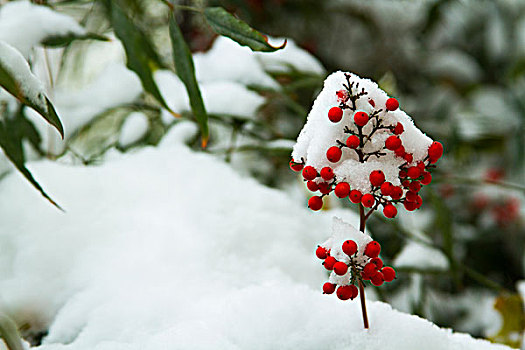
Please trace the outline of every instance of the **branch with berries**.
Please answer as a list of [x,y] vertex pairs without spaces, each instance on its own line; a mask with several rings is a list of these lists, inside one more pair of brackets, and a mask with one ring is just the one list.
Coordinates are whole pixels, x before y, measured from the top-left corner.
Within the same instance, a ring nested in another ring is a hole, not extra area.
[[[324,87],[315,102],[294,149],[290,166],[293,170],[301,173],[308,189],[312,192],[321,192],[308,200],[308,207],[315,211],[322,209],[325,197],[333,193],[337,197],[358,205],[360,214],[360,231],[363,235],[367,219],[381,207],[384,217],[395,218],[398,212],[396,205],[402,204],[408,212],[420,208],[423,202],[420,192],[423,186],[430,184],[435,163],[443,156],[443,147],[440,142],[433,141],[417,128],[410,117],[400,109],[398,100],[388,96],[373,82],[350,73],[336,72],[328,77]],[[379,243],[375,242],[370,246],[360,246],[346,239],[343,260],[338,260],[330,254],[330,248],[321,245],[316,254],[324,260],[324,266],[337,275],[350,273],[352,277],[341,284],[330,282],[323,287],[324,293],[334,292],[338,284],[337,295],[342,300],[352,299],[360,294],[364,325],[368,328],[364,290],[365,280],[377,286],[395,277],[395,272],[391,267],[384,269],[378,256],[380,249]],[[354,258],[359,247],[363,253],[358,261]]]

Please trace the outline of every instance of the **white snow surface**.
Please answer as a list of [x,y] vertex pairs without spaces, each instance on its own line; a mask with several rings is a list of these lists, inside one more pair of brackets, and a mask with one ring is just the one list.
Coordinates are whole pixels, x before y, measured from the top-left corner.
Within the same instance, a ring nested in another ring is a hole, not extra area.
[[120,130],[119,141],[120,146],[126,147],[138,141],[144,137],[148,129],[149,125],[147,116],[141,112],[131,112],[126,118]]
[[393,263],[394,267],[399,267],[435,270],[447,270],[449,265],[448,261],[442,252],[434,248],[425,245],[421,243],[411,241],[407,243],[396,257]]
[[[352,189],[357,189],[363,192],[367,192],[371,190],[369,178],[370,172],[374,170],[382,170],[385,174],[385,180],[399,186],[398,167],[405,162],[402,158],[395,157],[394,152],[386,150],[386,155],[377,160],[374,156],[364,164],[359,162],[355,151],[343,147],[343,155],[340,161],[336,163],[329,162],[326,157],[326,151],[331,147],[337,145],[336,139],[344,143],[349,135],[344,133],[344,126],[348,126],[351,130],[358,131],[353,121],[353,112],[348,109],[344,109],[343,118],[339,123],[332,123],[327,117],[329,109],[339,105],[336,92],[343,89],[343,85],[346,81],[344,72],[339,71],[328,76],[324,83],[323,89],[315,100],[306,122],[298,138],[291,157],[297,161],[306,160],[306,165],[310,165],[319,170],[326,166],[332,167],[338,180],[348,182]],[[417,128],[410,117],[399,108],[394,111],[385,112],[385,102],[390,97],[371,80],[361,78],[351,73],[351,82],[359,82],[359,91],[363,87],[368,94],[358,99],[356,104],[357,110],[364,111],[370,115],[373,109],[368,100],[373,99],[376,108],[384,110],[379,114],[383,121],[384,125],[396,125],[398,121],[403,124],[404,132],[399,136],[406,151],[413,154],[413,164],[422,160],[426,155],[432,140]],[[373,136],[371,140],[364,148],[365,153],[379,150],[383,147],[386,139],[390,134],[384,130],[379,130]],[[368,134],[373,126],[370,121],[363,129],[364,134]]]
[[35,5],[26,0],[20,1],[12,1],[0,7],[0,39],[15,47],[27,58],[30,53],[32,48],[48,37],[57,36],[62,36],[70,34],[81,35],[85,35],[86,31],[73,18],[61,13],[56,12],[46,6]]
[[303,203],[298,203],[281,191],[267,188],[248,178],[242,178],[226,164],[210,155],[193,152],[176,139],[190,133],[187,122],[181,131],[176,124],[161,146],[127,154],[109,153],[104,164],[90,168],[45,161],[30,163],[29,167],[48,192],[67,210],[62,214],[39,196],[17,172],[1,181],[0,219],[2,226],[0,233],[0,305],[20,322],[39,322],[51,328],[39,350],[252,349],[420,349],[423,343],[428,350],[508,349],[436,326],[423,319],[392,310],[389,305],[379,302],[368,302],[371,330],[362,330],[359,301],[342,302],[333,296],[322,295],[320,288],[327,277],[314,253],[317,242],[327,235],[331,220],[331,212],[311,213]]
[[[224,81],[207,81],[199,84],[204,104],[208,113],[233,115],[247,119],[254,119],[256,111],[264,104],[265,98],[255,92],[248,89],[243,85],[235,81]],[[154,78],[160,90],[168,105],[173,111],[178,112],[190,111],[191,109],[187,92],[184,85],[178,76],[169,70],[159,70],[154,73]],[[164,122],[169,122],[173,120],[173,116],[166,112],[163,116]]]

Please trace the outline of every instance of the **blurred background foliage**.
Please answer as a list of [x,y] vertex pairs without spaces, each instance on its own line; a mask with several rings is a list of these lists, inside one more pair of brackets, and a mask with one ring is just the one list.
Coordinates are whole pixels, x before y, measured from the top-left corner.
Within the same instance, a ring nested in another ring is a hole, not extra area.
[[[191,147],[223,158],[238,170],[269,186],[280,188],[306,203],[307,191],[288,165],[291,149],[325,77],[335,70],[351,71],[379,82],[382,88],[400,101],[401,106],[428,135],[444,144],[445,156],[440,162],[432,184],[423,191],[424,201],[423,209],[392,221],[373,215],[367,228],[382,244],[384,261],[399,268],[398,282],[378,291],[377,299],[389,302],[396,308],[425,317],[440,325],[517,347],[521,344],[525,323],[523,300],[517,291],[525,288],[525,165],[525,2],[506,0],[363,1],[341,0],[261,0],[197,1],[124,0],[116,2],[129,22],[127,28],[116,22],[111,10],[114,2],[77,0],[49,1],[34,1],[75,18],[89,31],[113,42],[123,41],[128,55],[145,55],[151,75],[157,70],[175,71],[168,31],[169,13],[173,12],[185,41],[196,57],[212,50],[217,36],[198,10],[213,6],[223,7],[262,32],[272,36],[293,39],[287,45],[297,45],[318,59],[320,69],[307,69],[291,60],[279,67],[263,64],[265,77],[258,79],[231,77],[261,98],[248,113],[220,111],[206,105],[210,138],[208,147],[201,149],[201,138],[196,134],[187,141]],[[132,99],[123,98],[121,103],[102,103],[100,108],[89,112],[85,122],[66,125],[66,138],[63,142],[24,113],[25,109],[3,107],[17,132],[12,134],[24,139],[25,159],[50,158],[88,165],[102,162],[108,150],[132,151],[138,147],[158,144],[174,124],[195,119],[190,109],[180,111],[154,91],[154,86]],[[44,45],[36,49],[30,59],[34,72],[40,71],[53,97],[59,98],[59,87],[83,87],[101,72],[101,68],[91,63],[102,61],[99,56],[118,57],[123,52],[109,48],[100,40],[69,40],[56,49]],[[121,138],[129,120],[139,120],[145,127],[130,140]],[[332,198],[328,207],[352,207],[347,203]],[[212,61],[217,71],[223,69],[221,60]],[[1,166],[3,175],[12,170],[6,163]],[[208,81],[206,76],[196,75],[199,83]],[[59,109],[61,119],[69,117]],[[89,101],[94,94],[82,97]]]

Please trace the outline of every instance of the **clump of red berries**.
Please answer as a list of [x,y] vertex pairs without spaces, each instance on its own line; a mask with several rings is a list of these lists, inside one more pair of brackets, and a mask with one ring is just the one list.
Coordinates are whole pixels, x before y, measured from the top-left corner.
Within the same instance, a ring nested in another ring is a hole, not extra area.
[[[322,288],[324,294],[332,294],[336,292],[337,297],[342,300],[355,299],[358,295],[358,289],[356,285],[360,282],[368,281],[375,286],[379,286],[386,282],[390,282],[394,280],[396,276],[395,270],[392,267],[384,266],[383,261],[378,257],[380,252],[381,248],[378,242],[374,241],[369,242],[363,249],[363,254],[359,254],[359,248],[357,243],[353,240],[347,240],[342,243],[341,249],[345,255],[343,259],[337,260],[334,256],[330,255],[331,251],[319,245],[316,250],[316,256],[323,261],[323,266],[330,271],[336,276],[343,276],[350,274],[349,279],[343,279],[348,282],[339,283],[326,282]],[[333,278],[334,281],[339,279]]]
[[[357,110],[355,102],[368,93],[363,89],[359,90],[359,83],[354,84],[347,75],[347,84],[343,85],[344,89],[337,91],[336,95],[339,105],[329,108],[327,112],[328,119],[335,124],[341,121],[346,110],[353,112],[352,117],[354,127],[344,126],[344,133],[349,136],[342,140],[336,140],[336,144],[328,148],[326,152],[326,160],[332,165],[317,169],[310,165],[306,166],[303,159],[299,162],[292,160],[289,166],[295,171],[301,171],[309,190],[313,192],[320,191],[322,196],[313,196],[307,204],[313,210],[319,210],[322,206],[322,198],[333,191],[338,198],[348,198],[352,203],[361,204],[372,212],[382,206],[384,216],[388,218],[395,218],[398,212],[397,204],[401,204],[407,211],[414,211],[422,206],[422,198],[419,194],[422,186],[430,184],[432,180],[431,172],[435,168],[435,164],[443,155],[443,145],[436,141],[429,146],[426,157],[422,161],[414,162],[414,155],[405,150],[401,136],[405,131],[405,126],[400,121],[390,125],[386,125],[383,119],[385,114],[399,109],[399,101],[394,98],[388,98],[383,106],[376,105],[375,101],[369,98],[367,103],[374,109],[370,114],[362,110]],[[347,179],[336,176],[333,167],[343,159],[344,148],[355,153],[360,162],[364,163],[372,157],[379,158],[393,152],[395,157],[403,161],[397,179],[387,178],[381,169],[374,170],[369,174],[370,190],[352,189]],[[382,132],[389,134],[381,148],[375,151],[365,151],[367,145],[370,141],[373,134]],[[398,179],[400,186],[394,184]]]

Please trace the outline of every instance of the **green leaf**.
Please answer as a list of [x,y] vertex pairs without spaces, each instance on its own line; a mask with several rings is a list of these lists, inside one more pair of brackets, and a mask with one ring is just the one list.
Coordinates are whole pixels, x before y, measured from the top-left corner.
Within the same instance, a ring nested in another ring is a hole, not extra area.
[[0,338],[2,338],[6,344],[9,350],[25,350],[23,345],[22,340],[18,332],[16,324],[6,315],[0,312]]
[[208,126],[208,118],[199,88],[195,75],[194,66],[191,53],[185,41],[178,25],[175,20],[173,15],[171,15],[169,22],[170,35],[173,49],[173,57],[176,70],[179,77],[185,85],[190,101],[191,108],[197,122],[201,130],[202,138],[202,147],[205,147],[207,143],[209,135]]
[[62,47],[68,45],[75,40],[90,40],[107,41],[111,41],[111,39],[105,36],[98,34],[89,32],[82,35],[72,33],[68,33],[65,35],[55,36],[51,36],[46,38],[41,42],[44,46],[55,47]]
[[161,94],[153,78],[153,72],[161,66],[159,58],[147,37],[133,22],[123,11],[116,1],[107,1],[106,3],[111,11],[111,20],[116,36],[122,41],[127,57],[127,67],[136,73],[140,79],[144,89],[149,93],[165,108],[173,114],[174,113],[168,106]]
[[237,18],[221,7],[208,7],[203,12],[207,22],[217,34],[228,37],[240,44],[240,45],[247,46],[253,51],[272,52],[284,48],[286,44],[286,40],[281,46],[275,47],[270,45],[266,36],[251,27],[245,22]]
[[49,196],[35,179],[29,170],[25,166],[25,160],[22,143],[22,136],[19,131],[10,127],[9,121],[7,122],[0,122],[0,146],[9,160],[11,161],[20,172],[42,195],[42,196],[59,209],[63,211],[63,209]]
[[0,40],[0,85],[22,103],[36,110],[43,118],[57,129],[63,139],[64,131],[61,122],[52,104],[46,95],[40,82],[32,73],[26,60],[17,50]]

